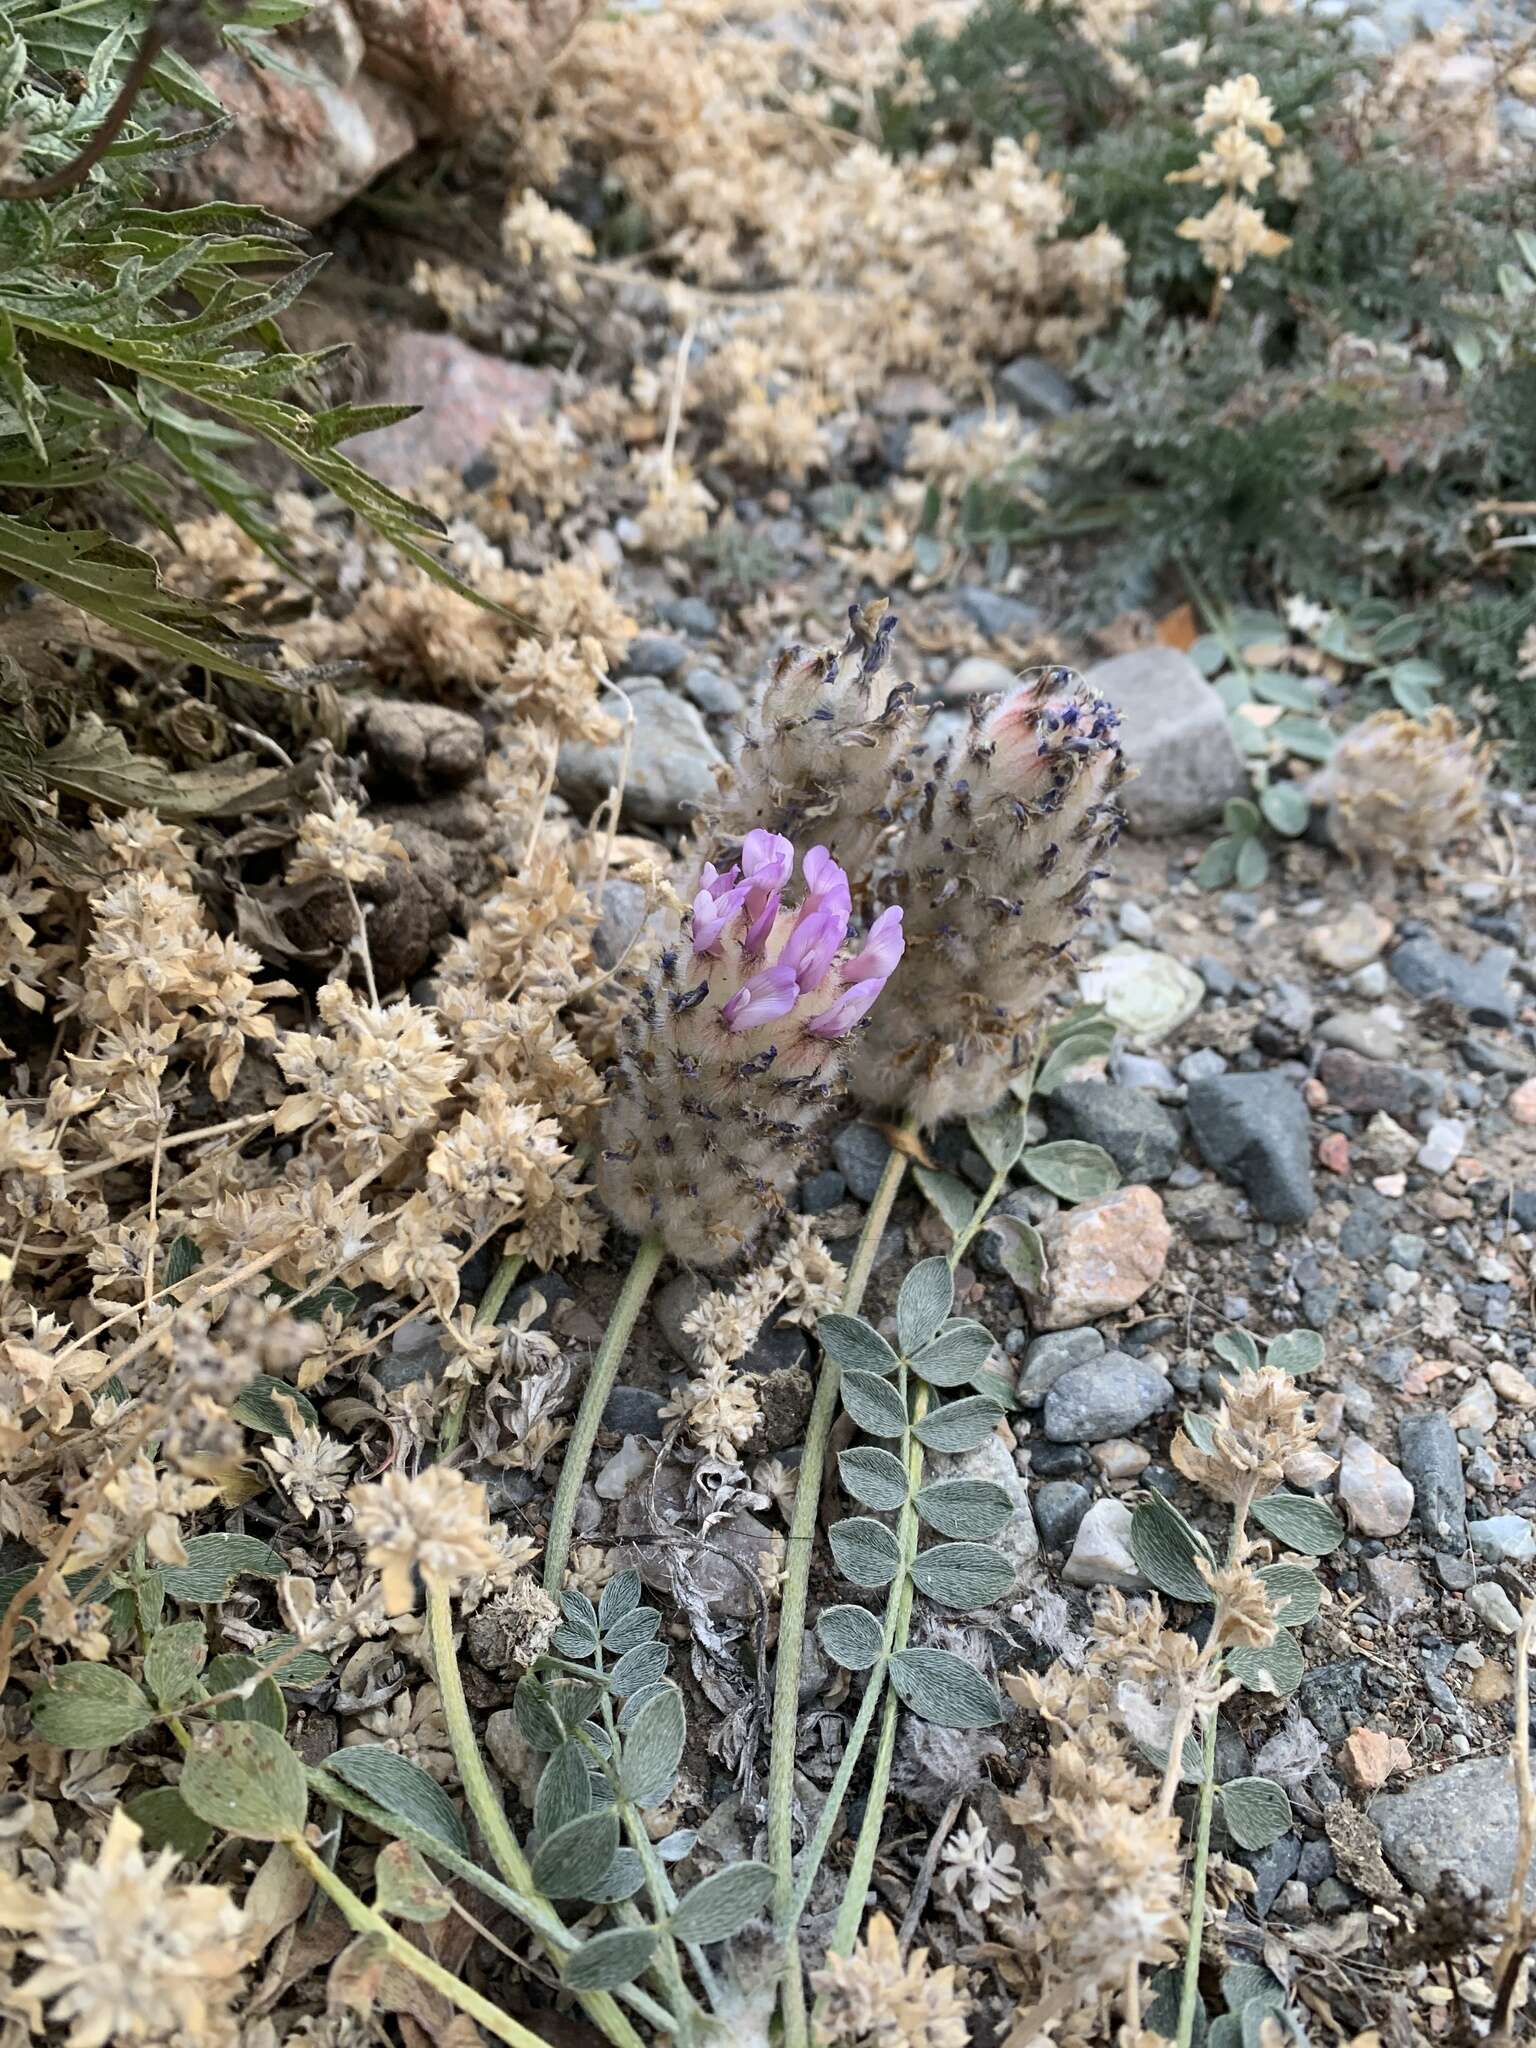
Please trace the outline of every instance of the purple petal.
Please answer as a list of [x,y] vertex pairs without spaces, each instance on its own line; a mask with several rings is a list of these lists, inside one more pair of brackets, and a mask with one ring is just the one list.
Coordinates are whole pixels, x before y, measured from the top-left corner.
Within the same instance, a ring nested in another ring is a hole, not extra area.
[[900,961],[904,952],[903,912],[900,906],[891,906],[876,919],[860,952],[843,964],[841,978],[848,983],[860,983],[872,978],[884,981]]
[[708,884],[697,893],[692,906],[692,946],[695,956],[719,957],[721,935],[740,910],[747,885],[738,882],[723,894],[712,894]]
[[796,975],[799,988],[805,990],[816,987],[823,979],[846,935],[847,917],[837,906],[831,906],[801,914],[780,952],[777,965],[790,967]]
[[830,1006],[806,1025],[808,1035],[825,1039],[838,1038],[853,1028],[870,1009],[884,985],[884,979],[869,978],[850,984]]
[[846,916],[851,914],[851,895],[846,873],[823,845],[810,848],[804,857],[803,870],[808,892],[802,914],[840,904]]
[[793,970],[776,963],[755,976],[733,995],[722,1008],[721,1017],[727,1029],[734,1033],[744,1032],[787,1016],[793,1009],[799,997],[799,987]]
[[741,873],[755,887],[780,890],[792,878],[794,863],[794,847],[788,838],[757,827],[746,835],[742,848]]
[[781,903],[781,892],[776,889],[765,893],[753,888],[746,898],[749,921],[743,940],[743,949],[750,957],[762,954],[776,921]]

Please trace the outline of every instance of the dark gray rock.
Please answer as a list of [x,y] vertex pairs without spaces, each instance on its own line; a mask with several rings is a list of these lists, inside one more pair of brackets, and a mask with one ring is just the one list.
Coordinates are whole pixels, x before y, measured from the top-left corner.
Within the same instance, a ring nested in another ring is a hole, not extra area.
[[662,600],[656,607],[659,617],[667,624],[696,638],[707,638],[717,630],[719,621],[716,610],[702,599],[690,596]]
[[1241,1199],[1234,1190],[1220,1183],[1204,1182],[1190,1188],[1174,1190],[1164,1197],[1165,1214],[1196,1245],[1236,1244],[1244,1241],[1250,1233],[1250,1224],[1238,1213]]
[[745,707],[746,694],[735,682],[708,668],[700,667],[689,670],[682,679],[682,687],[686,695],[708,716],[735,716]]
[[949,602],[990,639],[1026,639],[1039,630],[1042,616],[1037,608],[1012,597],[971,586],[962,586],[949,592]]
[[1097,1144],[1110,1154],[1127,1182],[1151,1183],[1164,1181],[1178,1162],[1182,1134],[1179,1120],[1143,1090],[1090,1081],[1062,1084],[1048,1101],[1047,1114],[1052,1134]]
[[1092,1444],[1128,1434],[1169,1403],[1174,1396],[1166,1377],[1152,1365],[1123,1353],[1109,1353],[1103,1358],[1072,1368],[1061,1376],[1047,1392],[1044,1403],[1044,1431],[1049,1440],[1059,1443]]
[[639,931],[647,913],[647,891],[641,884],[618,878],[611,878],[602,884],[598,899],[599,921],[592,934],[592,950],[598,965],[605,970],[615,966]]
[[1048,1549],[1068,1551],[1093,1497],[1085,1486],[1071,1479],[1050,1480],[1037,1488],[1033,1500],[1034,1515],[1042,1541]]
[[[1513,1881],[1518,1835],[1518,1808],[1512,1765],[1507,1757],[1498,1755],[1457,1764],[1437,1776],[1420,1778],[1400,1792],[1381,1794],[1370,1802],[1366,1812],[1380,1831],[1385,1859],[1410,1888],[1427,1895],[1448,1877],[1470,1892],[1486,1891],[1497,1904],[1506,1899]],[[1527,1907],[1536,1902],[1536,1873],[1532,1871],[1525,1893]]]
[[1316,1206],[1307,1111],[1298,1089],[1277,1074],[1230,1074],[1191,1084],[1187,1108],[1195,1139],[1204,1162],[1239,1182],[1260,1218],[1275,1223],[1305,1222]]
[[842,1201],[847,1192],[847,1184],[842,1174],[836,1170],[828,1169],[809,1178],[801,1185],[799,1193],[799,1206],[801,1213],[814,1216],[826,1213]]
[[1355,1188],[1349,1194],[1350,1209],[1340,1233],[1339,1248],[1347,1259],[1361,1262],[1380,1257],[1385,1251],[1396,1221],[1396,1206],[1372,1188]]
[[1249,778],[1230,730],[1227,711],[1219,695],[1186,655],[1168,647],[1152,646],[1095,665],[1085,678],[1092,691],[1109,699],[1121,715],[1121,744],[1138,777],[1124,786],[1121,798],[1132,831],[1150,836],[1182,832],[1216,816],[1229,798],[1248,794]]
[[1256,1880],[1256,1892],[1252,1908],[1261,1922],[1268,1916],[1285,1884],[1295,1875],[1301,1855],[1301,1844],[1295,1833],[1286,1833],[1262,1851],[1248,1858]]
[[1510,1211],[1515,1224],[1520,1230],[1536,1233],[1536,1188],[1513,1191],[1510,1202]]
[[1077,1445],[1057,1445],[1042,1439],[1035,1439],[1029,1447],[1031,1473],[1042,1479],[1060,1479],[1084,1472],[1089,1468],[1089,1458],[1087,1451]]
[[853,1123],[840,1130],[832,1141],[833,1158],[850,1191],[862,1202],[869,1203],[877,1191],[889,1153],[887,1141],[879,1131],[867,1124]]
[[1399,1461],[1414,1490],[1416,1518],[1421,1529],[1442,1549],[1464,1550],[1467,1544],[1466,1489],[1459,1447],[1448,1414],[1439,1410],[1406,1415],[1399,1426]]
[[1514,1020],[1519,998],[1507,979],[1517,959],[1513,947],[1491,946],[1473,963],[1440,944],[1439,940],[1426,936],[1406,940],[1388,957],[1391,976],[1409,993],[1422,998],[1445,997],[1467,1011],[1475,1023],[1504,1024]]
[[1360,1725],[1365,1713],[1363,1690],[1366,1667],[1363,1659],[1356,1658],[1317,1667],[1303,1676],[1298,1696],[1302,1709],[1332,1750],[1340,1745],[1354,1728]]
[[1102,1334],[1092,1325],[1043,1335],[1033,1341],[1026,1352],[1018,1386],[1019,1397],[1026,1408],[1039,1406],[1049,1388],[1068,1371],[1104,1357],[1106,1346]]
[[1317,1062],[1317,1074],[1327,1089],[1332,1102],[1348,1112],[1367,1116],[1382,1112],[1400,1120],[1432,1100],[1434,1091],[1427,1078],[1408,1067],[1368,1058],[1343,1047],[1330,1047],[1323,1051]]
[[665,1426],[659,1413],[666,1399],[664,1394],[652,1390],[618,1385],[610,1393],[602,1415],[602,1427],[617,1434],[635,1436],[657,1441],[664,1435]]
[[689,659],[689,650],[685,643],[670,636],[642,633],[630,645],[620,666],[619,674],[624,677],[646,675],[669,680],[680,672]]
[[1077,408],[1079,401],[1073,385],[1059,370],[1042,358],[1025,355],[1012,360],[997,373],[997,387],[1027,417],[1039,420],[1059,419]]

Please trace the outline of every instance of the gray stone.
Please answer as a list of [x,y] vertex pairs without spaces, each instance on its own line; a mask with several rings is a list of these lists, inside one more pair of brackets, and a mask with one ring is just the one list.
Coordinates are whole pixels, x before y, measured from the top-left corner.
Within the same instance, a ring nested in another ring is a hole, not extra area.
[[[1420,1778],[1401,1792],[1381,1794],[1370,1803],[1367,1814],[1381,1832],[1383,1854],[1396,1873],[1416,1891],[1428,1896],[1446,1877],[1457,1881],[1471,1893],[1484,1891],[1498,1904],[1505,1900],[1512,1885],[1518,1836],[1518,1807],[1512,1764],[1506,1756],[1495,1756],[1458,1764],[1434,1777]],[[1526,1905],[1536,1904],[1536,1873],[1533,1869],[1526,1887]]]
[[1108,1070],[1113,1081],[1123,1088],[1148,1091],[1162,1100],[1182,1103],[1186,1090],[1177,1075],[1165,1062],[1155,1057],[1122,1050],[1112,1054]]
[[1465,1482],[1456,1434],[1445,1411],[1436,1410],[1403,1416],[1399,1428],[1399,1455],[1402,1467],[1414,1487],[1416,1519],[1428,1538],[1448,1549],[1463,1550],[1468,1542]]
[[1468,1012],[1475,1023],[1496,1024],[1513,1022],[1519,998],[1507,979],[1517,957],[1513,947],[1490,946],[1472,963],[1429,937],[1409,939],[1395,949],[1388,960],[1389,971],[1400,986],[1419,998],[1445,997]]
[[1301,1852],[1299,1838],[1288,1831],[1250,1859],[1257,1885],[1252,1909],[1260,1921],[1266,1919],[1275,1905],[1281,1891],[1297,1870]]
[[1356,1658],[1316,1667],[1303,1676],[1298,1695],[1303,1710],[1330,1748],[1336,1748],[1364,1718],[1365,1706],[1362,1690],[1366,1667],[1363,1659]]
[[1485,1623],[1500,1635],[1511,1636],[1517,1633],[1520,1622],[1519,1613],[1501,1585],[1491,1581],[1473,1587],[1468,1594],[1469,1603]]
[[703,713],[712,716],[733,716],[740,713],[746,702],[745,693],[735,682],[708,668],[700,667],[689,670],[682,679],[682,689]]
[[832,1141],[833,1158],[849,1189],[858,1200],[867,1203],[873,1199],[884,1171],[890,1148],[881,1133],[868,1124],[853,1123],[840,1130]]
[[1065,1551],[1071,1545],[1092,1501],[1092,1496],[1086,1487],[1073,1479],[1049,1480],[1037,1488],[1033,1502],[1035,1518],[1042,1541],[1050,1550]]
[[1183,1056],[1179,1062],[1178,1071],[1181,1081],[1186,1085],[1199,1081],[1215,1078],[1229,1071],[1229,1062],[1217,1049],[1207,1047],[1197,1049]]
[[1231,733],[1223,700],[1184,653],[1154,645],[1094,666],[1085,677],[1089,687],[1112,702],[1121,715],[1121,737],[1128,762],[1138,773],[1120,794],[1132,831],[1151,836],[1182,832],[1217,816],[1226,800],[1249,793],[1249,777]]
[[1514,1512],[1468,1522],[1468,1533],[1472,1548],[1481,1557],[1490,1562],[1528,1562],[1536,1558],[1536,1531],[1529,1518]]
[[801,1213],[814,1216],[826,1213],[842,1201],[847,1192],[847,1184],[842,1174],[836,1170],[828,1169],[809,1178],[801,1186],[799,1193],[799,1206]]
[[598,965],[605,970],[615,966],[639,932],[647,913],[647,891],[641,884],[613,877],[603,883],[598,898],[599,920],[592,934],[592,949]]
[[665,1426],[659,1414],[666,1398],[661,1392],[619,1385],[612,1389],[602,1414],[602,1427],[617,1434],[657,1441],[664,1435]]
[[1091,1325],[1042,1335],[1029,1345],[1018,1385],[1019,1398],[1025,1407],[1039,1407],[1048,1391],[1066,1372],[1104,1356],[1106,1347],[1102,1334]]
[[[716,769],[724,760],[695,706],[653,682],[648,689],[630,687],[636,716],[624,791],[625,814],[653,825],[680,824],[693,816],[718,795]],[[561,793],[579,807],[589,809],[604,799],[618,779],[622,743],[617,739],[610,743],[568,741],[561,747],[556,775]]]
[[1010,667],[989,657],[970,655],[956,664],[943,686],[946,699],[957,701],[988,693],[1005,693],[1011,691],[1016,680],[1015,673]]
[[680,1272],[666,1283],[653,1298],[653,1313],[670,1350],[685,1364],[696,1370],[699,1362],[696,1343],[682,1328],[684,1321],[711,1288],[711,1282],[698,1273]]
[[702,599],[690,596],[662,600],[656,607],[657,613],[667,624],[696,638],[707,638],[716,631],[719,621],[715,609]]
[[618,1500],[634,1489],[644,1484],[655,1466],[656,1450],[639,1435],[627,1434],[618,1450],[602,1464],[593,1482],[595,1492],[602,1500]]
[[1073,385],[1057,368],[1040,357],[1026,355],[1013,359],[996,374],[997,387],[1027,417],[1039,420],[1059,419],[1077,408],[1079,401]]
[[1468,1133],[1468,1126],[1463,1120],[1440,1118],[1431,1123],[1417,1154],[1417,1162],[1424,1170],[1441,1177],[1453,1166],[1464,1148]]
[[642,633],[631,642],[618,671],[621,677],[653,677],[670,679],[681,671],[689,658],[689,650],[685,643],[670,636]]
[[1201,1155],[1207,1164],[1236,1180],[1244,1189],[1259,1217],[1274,1224],[1304,1222],[1316,1207],[1306,1107],[1297,1088],[1275,1073],[1229,1074],[1191,1085],[1188,1100],[1190,1122]]
[[1341,1012],[1323,1019],[1315,1034],[1326,1045],[1341,1047],[1366,1059],[1389,1062],[1396,1054],[1401,1040],[1401,1024],[1379,1009],[1366,1013]]
[[1059,1086],[1046,1107],[1052,1133],[1099,1145],[1111,1155],[1126,1180],[1151,1183],[1165,1180],[1178,1162],[1181,1138],[1179,1121],[1144,1092],[1099,1082],[1070,1082]]
[[1085,1588],[1107,1585],[1127,1591],[1146,1590],[1147,1584],[1128,1545],[1133,1511],[1124,1501],[1106,1498],[1094,1503],[1081,1522],[1062,1576],[1067,1584]]
[[961,586],[948,593],[949,602],[990,639],[1027,640],[1039,630],[1042,616],[1037,608],[1012,597],[971,586]]
[[1318,1076],[1329,1091],[1330,1100],[1353,1114],[1369,1115],[1384,1113],[1400,1120],[1432,1097],[1432,1085],[1414,1069],[1367,1057],[1341,1046],[1330,1046],[1320,1054],[1317,1065]]
[[1172,1190],[1165,1198],[1165,1214],[1195,1244],[1208,1246],[1241,1243],[1249,1236],[1251,1226],[1239,1212],[1241,1199],[1235,1190],[1217,1182],[1204,1182],[1188,1188]]
[[1128,1434],[1169,1403],[1173,1396],[1168,1380],[1154,1365],[1122,1353],[1110,1353],[1103,1358],[1070,1369],[1054,1382],[1044,1400],[1044,1426],[1047,1439],[1059,1443],[1093,1444]]

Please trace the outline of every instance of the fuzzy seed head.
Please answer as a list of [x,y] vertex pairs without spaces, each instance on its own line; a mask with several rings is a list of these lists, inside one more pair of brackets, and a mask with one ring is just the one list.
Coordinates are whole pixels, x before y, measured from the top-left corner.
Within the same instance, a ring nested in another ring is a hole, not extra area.
[[1114,709],[1067,670],[1051,669],[1023,683],[1010,697],[976,704],[969,733],[932,766],[917,810],[899,842],[900,866],[888,872],[880,888],[902,896],[910,957],[896,991],[887,998],[854,1056],[855,1089],[876,1104],[909,1106],[924,1125],[987,1109],[1026,1060],[1038,1008],[1069,962],[1071,946],[1123,822],[1113,795],[1127,775]]
[[604,1114],[599,1188],[614,1217],[637,1235],[660,1229],[673,1256],[697,1266],[717,1266],[746,1248],[781,1204],[841,1078],[844,1043],[870,1010],[903,955],[902,909],[889,906],[855,949],[847,944],[852,908],[848,878],[824,846],[811,847],[801,864],[803,891],[793,907],[784,901],[795,867],[794,847],[784,835],[756,827],[743,838],[739,859],[723,869],[707,862],[689,911],[625,1020],[619,1084]]
[[1437,870],[1445,847],[1473,832],[1484,810],[1488,755],[1472,735],[1462,732],[1450,710],[1441,705],[1423,723],[1395,711],[1382,711],[1354,728],[1337,747],[1327,770],[1331,793],[1329,824],[1335,843],[1354,863],[1383,859],[1397,866]]
[[888,662],[897,620],[883,600],[849,610],[850,630],[844,642],[809,651],[797,645],[783,653],[749,710],[733,782],[713,822],[717,837],[732,844],[757,821],[793,839],[817,839],[859,884],[889,831],[912,776],[906,761],[920,721],[912,706],[913,686],[896,681]]

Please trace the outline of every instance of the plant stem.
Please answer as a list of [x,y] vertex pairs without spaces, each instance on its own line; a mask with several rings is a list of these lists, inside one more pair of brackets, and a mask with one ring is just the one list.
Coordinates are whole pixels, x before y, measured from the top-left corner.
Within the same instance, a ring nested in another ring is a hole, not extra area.
[[1202,1750],[1202,1770],[1194,1862],[1191,1875],[1191,1900],[1188,1937],[1179,2010],[1176,2048],[1191,2048],[1195,2020],[1205,1904],[1207,1862],[1214,1800],[1218,1714],[1214,1706],[1205,1721]]
[[354,1932],[376,1938],[384,1947],[392,1960],[412,1972],[510,2048],[549,2048],[547,2043],[472,1989],[403,1936],[335,1874],[300,1835],[289,1838],[286,1845],[297,1862],[336,1905]]
[[[520,1254],[511,1254],[502,1258],[476,1310],[474,1328],[493,1327],[524,1262]],[[455,1396],[445,1413],[438,1440],[438,1456],[447,1456],[456,1446],[461,1436],[469,1398],[469,1388],[466,1384]]]
[[[839,1374],[835,1361],[824,1351],[801,1461],[787,1544],[785,1577],[782,1588],[771,1729],[767,1824],[769,1859],[775,1871],[775,1915],[784,1950],[782,1992],[785,2048],[806,2048],[807,2032],[803,1987],[794,1932],[793,1784],[799,1709],[799,1691],[809,1579],[826,1451],[838,1399]],[[905,1150],[892,1147],[866,1218],[844,1286],[841,1308],[850,1315],[858,1311],[908,1162]]]
[[571,1438],[567,1444],[554,1499],[545,1552],[543,1581],[546,1591],[557,1596],[561,1589],[570,1547],[577,1500],[604,1410],[632,1331],[659,1268],[664,1250],[661,1236],[653,1234],[640,1242],[610,1317],[602,1342],[592,1363]]

